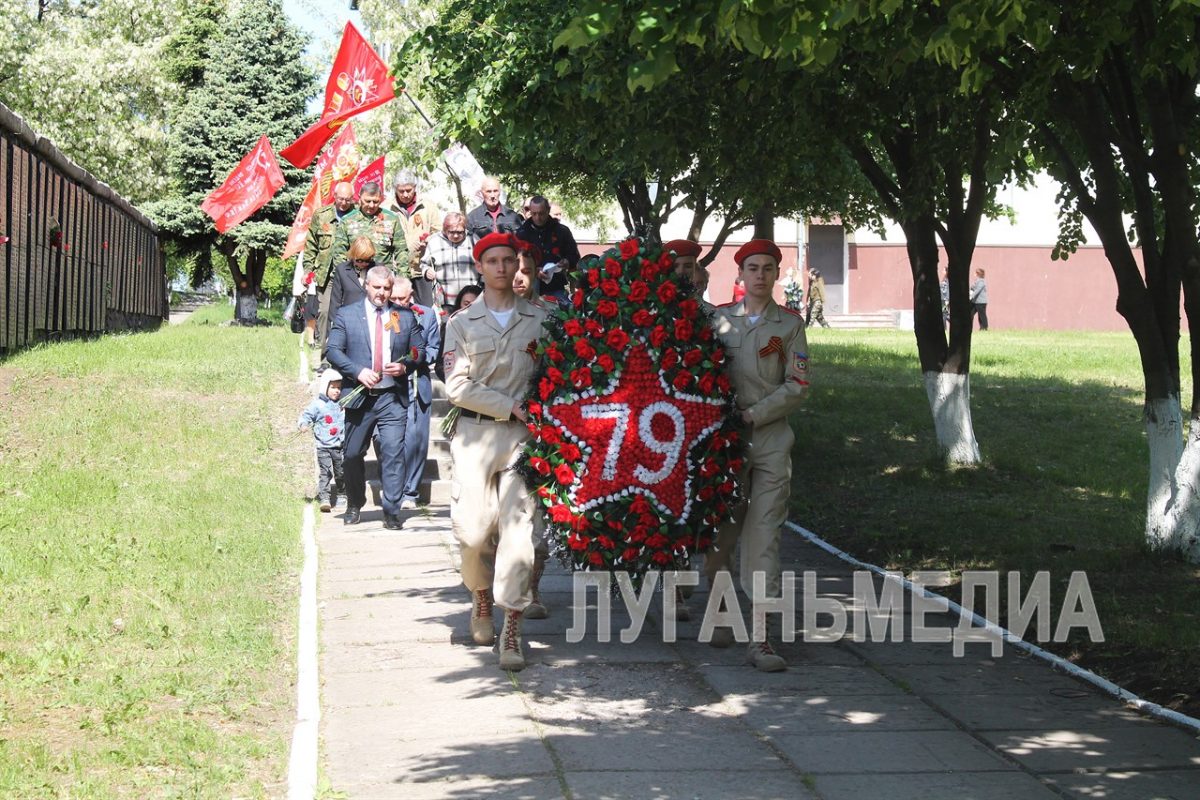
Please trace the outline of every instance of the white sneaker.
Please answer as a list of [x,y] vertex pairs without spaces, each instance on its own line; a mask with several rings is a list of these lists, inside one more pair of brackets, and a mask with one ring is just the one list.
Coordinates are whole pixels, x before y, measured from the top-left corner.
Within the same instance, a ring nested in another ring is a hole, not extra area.
[[415,500],[409,499],[403,499],[400,505],[400,510],[417,510],[417,504]]

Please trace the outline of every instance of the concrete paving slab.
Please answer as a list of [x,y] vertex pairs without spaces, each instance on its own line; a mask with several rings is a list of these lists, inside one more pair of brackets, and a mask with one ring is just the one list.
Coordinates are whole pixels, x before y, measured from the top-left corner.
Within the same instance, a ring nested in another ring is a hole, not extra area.
[[782,697],[757,693],[743,694],[732,692],[724,695],[724,705],[746,725],[764,736],[794,735],[844,731],[901,731],[956,730],[954,723],[918,699],[907,695],[860,695],[829,697]]
[[772,736],[771,741],[802,771],[814,774],[852,774],[923,772],[968,772],[1007,771],[1013,768],[995,753],[964,732],[930,730],[917,735],[902,731],[859,731],[818,734]]
[[[801,669],[811,666],[833,666],[862,667],[862,660],[837,644],[808,644],[773,641],[776,651],[788,661],[790,668]],[[722,649],[697,641],[698,627],[692,622],[688,630],[680,629],[680,639],[674,645],[682,657],[690,663],[699,666],[743,666],[747,664],[746,647],[736,645]],[[692,636],[685,638],[689,632]]]
[[467,641],[465,635],[462,641],[452,641],[448,647],[431,647],[424,641],[396,641],[361,643],[348,643],[335,647],[328,647],[321,653],[320,672],[324,676],[380,670],[398,672],[413,669],[438,668],[448,670],[456,670],[478,665],[495,667],[496,655],[493,648],[479,646]]
[[445,561],[413,566],[407,563],[391,564],[363,563],[358,560],[350,561],[343,557],[340,561],[328,562],[324,561],[320,564],[319,575],[319,587],[322,591],[339,583],[366,580],[389,580],[418,582],[423,581],[435,581],[440,584],[451,579],[461,584],[461,576]]
[[880,667],[883,673],[896,680],[912,686],[920,685],[920,692],[940,696],[952,694],[1045,694],[1054,692],[1069,693],[1085,688],[1086,684],[1054,671],[1044,664],[1016,664],[998,660],[991,664],[948,663],[939,665],[884,665]]
[[659,771],[619,772],[597,771],[589,772],[568,771],[564,777],[574,797],[592,800],[725,800],[730,797],[745,800],[805,800],[815,797],[804,785],[801,776],[789,771],[698,770]]
[[431,782],[358,783],[336,788],[352,798],[361,798],[365,800],[550,800],[564,797],[559,780],[554,776],[517,776],[501,779],[436,780]]
[[320,583],[318,595],[320,599],[337,599],[368,598],[388,596],[409,596],[434,597],[459,600],[469,604],[469,594],[463,589],[458,575],[448,572],[423,578],[387,579],[374,578],[355,580],[325,581]]
[[1153,726],[1161,724],[1085,687],[1080,687],[1064,692],[1055,691],[1026,694],[945,694],[930,696],[930,700],[942,711],[968,728],[978,731],[1001,730],[1048,730],[1065,727],[1086,729],[1116,725]]
[[540,731],[566,771],[590,771],[609,770],[630,773],[641,771],[660,771],[668,767],[683,765],[683,754],[691,754],[692,764],[701,763],[712,769],[750,769],[762,771],[786,771],[790,768],[771,749],[748,733],[736,736],[720,726],[709,727],[695,726],[688,728],[637,727],[607,722],[602,724],[561,726],[543,725]]
[[859,694],[904,696],[904,691],[868,667],[813,666],[801,669],[791,668],[784,672],[771,674],[759,672],[746,665],[732,667],[714,666],[696,668],[718,694],[738,693],[785,697],[790,696],[817,697],[854,695]]
[[1075,798],[1102,798],[1106,800],[1192,800],[1200,795],[1200,771],[1193,770],[1135,771],[1114,770],[1100,774],[1090,773],[1075,773],[1063,775],[1048,775],[1043,778],[1047,783]]
[[397,616],[394,609],[389,609],[387,600],[329,600],[324,603],[322,641],[327,648],[349,644],[361,644],[398,641],[450,642],[454,636],[465,637],[469,618],[469,607],[446,615],[416,618]]
[[1006,664],[1012,666],[1026,664],[1045,669],[1046,664],[1019,650],[1006,646],[999,657],[992,657],[990,643],[968,641],[964,642],[963,657],[954,657],[952,643],[919,643],[910,641],[896,642],[854,642],[847,638],[840,645],[873,663],[882,665],[895,664],[928,665],[953,664]]
[[678,651],[672,646],[661,642],[657,636],[643,636],[631,644],[620,643],[618,636],[608,643],[601,643],[589,637],[578,643],[567,643],[565,636],[539,635],[526,638],[527,649],[526,656],[529,661],[557,667],[569,665],[588,664],[676,663],[680,660]]
[[343,673],[327,678],[322,693],[322,705],[333,708],[374,707],[410,704],[414,696],[413,687],[419,687],[419,697],[423,703],[438,701],[448,705],[464,705],[478,699],[507,694],[513,690],[506,673],[491,663],[485,664],[473,663],[454,668],[439,667],[406,670],[400,679],[394,674],[378,670],[355,673]]
[[536,734],[489,734],[464,731],[461,736],[440,740],[354,737],[351,741],[326,738],[324,751],[332,785],[359,784],[424,783],[454,778],[504,780],[511,778],[555,775],[555,766],[546,749]]
[[[1115,726],[1107,728],[1081,729],[1055,729],[1040,731],[984,732],[979,734],[998,749],[1033,771],[1057,773],[1091,769],[1124,770],[1164,769],[1185,767],[1200,768],[1200,741],[1182,731],[1164,726]],[[1200,796],[1200,784],[1196,784],[1196,796]]]
[[958,800],[1053,800],[1060,796],[1031,776],[1020,772],[980,772],[955,774],[931,773],[873,775],[819,775],[814,784],[824,800],[860,800],[885,794],[888,800],[933,800],[943,798]]

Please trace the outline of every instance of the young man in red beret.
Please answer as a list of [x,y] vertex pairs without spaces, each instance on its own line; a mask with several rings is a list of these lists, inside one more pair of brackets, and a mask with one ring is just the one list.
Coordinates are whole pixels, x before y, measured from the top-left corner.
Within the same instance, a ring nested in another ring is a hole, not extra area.
[[471,633],[476,644],[489,645],[494,642],[493,603],[503,612],[499,663],[502,669],[515,671],[525,667],[520,638],[522,614],[531,601],[530,583],[534,560],[533,500],[520,475],[510,469],[529,435],[522,403],[538,363],[529,355],[541,335],[546,312],[513,294],[513,280],[517,270],[519,242],[512,233],[491,233],[474,246],[473,256],[484,287],[483,294],[468,308],[455,314],[447,324],[447,350],[443,357],[448,397],[461,410],[451,448],[455,474],[451,506],[452,527],[461,546],[463,583],[472,594]]
[[[779,306],[772,297],[782,255],[778,247],[769,240],[757,239],[748,242],[735,253],[739,277],[746,288],[743,300],[716,308],[713,325],[729,356],[728,368],[743,421],[749,426],[746,438],[749,445],[741,478],[743,492],[748,501],[734,512],[733,519],[720,527],[713,547],[706,555],[706,572],[711,583],[719,572],[729,573],[735,548],[740,545],[740,584],[747,595],[753,597],[753,574],[765,573],[765,599],[777,599],[781,596],[779,551],[782,526],[786,519],[791,484],[793,433],[787,417],[798,409],[808,390],[807,349],[804,324],[799,315]],[[762,632],[762,640],[750,642],[748,658],[761,671],[774,672],[786,669],[786,661],[776,653],[765,633],[765,611],[755,611],[752,629]],[[711,644],[725,648],[733,642],[730,628],[717,628]]]
[[702,251],[701,245],[689,240],[677,239],[666,242],[663,246],[664,250],[674,252],[674,267],[675,273],[679,278],[686,279],[693,288],[693,297],[703,302],[703,297],[708,285],[708,274],[706,268],[698,264],[698,259]]

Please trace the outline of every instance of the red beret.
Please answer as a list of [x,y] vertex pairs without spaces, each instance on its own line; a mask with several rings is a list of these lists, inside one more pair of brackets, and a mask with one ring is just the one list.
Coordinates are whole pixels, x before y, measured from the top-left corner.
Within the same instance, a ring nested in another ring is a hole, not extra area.
[[517,239],[518,250],[529,253],[535,265],[539,268],[542,266],[543,253],[540,247],[536,243],[521,239]]
[[495,247],[508,247],[516,251],[521,247],[519,241],[512,233],[498,233],[494,232],[483,237],[474,245],[473,252],[473,256],[476,262],[481,261],[483,255],[486,251]]
[[740,269],[744,260],[750,256],[762,254],[771,256],[775,259],[777,266],[782,260],[782,253],[776,244],[770,240],[764,239],[752,239],[739,248],[734,255],[734,259]]
[[701,245],[685,239],[677,239],[666,242],[663,246],[665,250],[674,251],[677,256],[690,257],[699,257],[702,251]]

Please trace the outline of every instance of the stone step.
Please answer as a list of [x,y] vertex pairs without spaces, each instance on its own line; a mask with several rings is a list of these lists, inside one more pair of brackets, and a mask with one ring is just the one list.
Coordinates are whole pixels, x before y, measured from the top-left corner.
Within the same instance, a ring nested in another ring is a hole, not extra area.
[[[449,506],[451,498],[452,481],[447,479],[426,479],[421,482],[418,493],[418,503],[440,506]],[[376,507],[382,507],[382,491],[381,482],[377,479],[368,479],[367,484],[367,493],[369,501]]]
[[844,329],[895,329],[900,327],[900,313],[893,311],[844,314],[826,314],[825,318],[831,328]]

